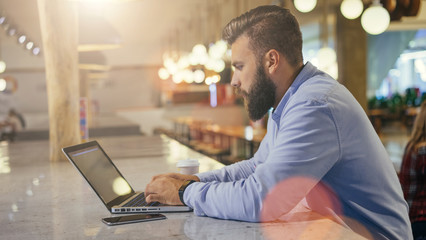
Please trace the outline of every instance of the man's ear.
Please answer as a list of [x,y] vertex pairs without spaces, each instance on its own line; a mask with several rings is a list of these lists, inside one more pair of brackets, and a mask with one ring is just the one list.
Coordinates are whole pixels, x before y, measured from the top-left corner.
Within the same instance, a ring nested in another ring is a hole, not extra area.
[[265,55],[265,65],[266,71],[270,74],[274,74],[277,69],[279,65],[280,59],[280,57],[279,52],[274,49],[270,49]]

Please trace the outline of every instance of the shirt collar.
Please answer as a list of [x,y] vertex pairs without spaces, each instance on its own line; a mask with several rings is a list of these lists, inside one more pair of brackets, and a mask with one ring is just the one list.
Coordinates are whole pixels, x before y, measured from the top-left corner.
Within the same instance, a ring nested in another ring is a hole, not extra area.
[[272,118],[276,123],[278,127],[280,125],[280,121],[283,110],[289,99],[298,89],[300,85],[306,81],[308,79],[315,75],[315,74],[318,70],[316,67],[309,62],[307,62],[304,66],[291,85],[284,95],[277,107],[277,108],[273,110],[272,114]]

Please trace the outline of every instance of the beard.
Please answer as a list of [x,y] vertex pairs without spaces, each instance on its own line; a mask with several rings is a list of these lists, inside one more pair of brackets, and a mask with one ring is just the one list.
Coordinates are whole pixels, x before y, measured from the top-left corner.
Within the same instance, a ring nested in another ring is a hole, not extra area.
[[260,64],[259,64],[256,71],[255,80],[248,93],[247,92],[238,88],[236,92],[244,97],[245,107],[251,120],[256,121],[260,119],[268,112],[270,108],[274,106],[276,93],[276,86],[273,82],[271,78],[266,75],[264,70]]

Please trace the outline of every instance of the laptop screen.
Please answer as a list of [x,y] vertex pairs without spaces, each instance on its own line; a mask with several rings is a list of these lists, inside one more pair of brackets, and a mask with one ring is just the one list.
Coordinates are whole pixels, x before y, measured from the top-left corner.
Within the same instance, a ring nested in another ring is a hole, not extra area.
[[130,186],[103,151],[98,145],[94,145],[74,151],[67,152],[67,154],[74,164],[105,203],[108,203],[117,198],[133,192],[132,188]]

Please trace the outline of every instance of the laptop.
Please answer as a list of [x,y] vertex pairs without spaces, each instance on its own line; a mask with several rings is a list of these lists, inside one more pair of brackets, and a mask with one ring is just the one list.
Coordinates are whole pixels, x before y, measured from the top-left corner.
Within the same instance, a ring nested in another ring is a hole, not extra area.
[[179,206],[165,205],[158,202],[150,203],[145,203],[145,197],[143,192],[135,192],[131,186],[117,168],[96,140],[63,148],[62,151],[85,179],[111,213],[135,213],[158,212],[179,212],[192,211],[188,206]]

